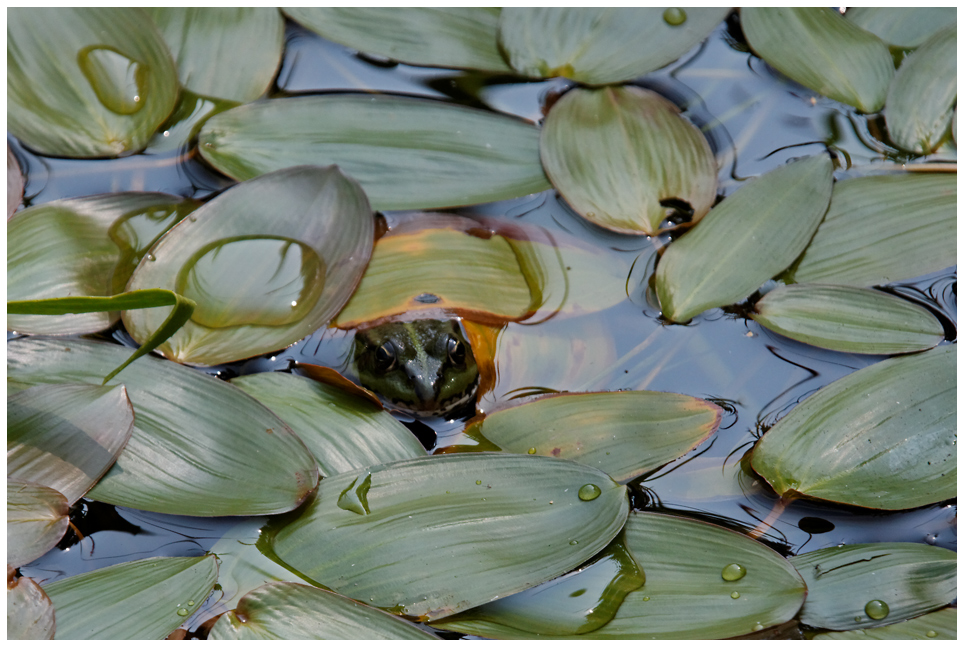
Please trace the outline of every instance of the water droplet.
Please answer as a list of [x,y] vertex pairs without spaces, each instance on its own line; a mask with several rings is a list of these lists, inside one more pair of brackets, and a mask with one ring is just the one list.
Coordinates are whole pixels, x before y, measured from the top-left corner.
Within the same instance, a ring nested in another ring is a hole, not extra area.
[[476,480],[476,485],[481,485],[482,483],[482,481],[480,480]]
[[187,603],[188,606],[190,607],[195,605],[195,601],[191,600],[190,599]]
[[151,254],[148,254],[144,257],[148,260],[146,261],[152,262],[156,260],[156,258],[155,256]]
[[591,219],[595,218],[596,216],[595,212],[591,211],[588,211],[586,214],[586,218]]
[[930,631],[926,632],[926,637],[931,638],[937,637],[938,633],[937,632],[933,630],[928,630]]
[[357,478],[341,493],[337,501],[337,506],[342,509],[361,515],[370,513],[369,506],[367,500],[367,494],[371,485],[371,473],[366,473],[365,477],[361,483],[356,487]]
[[125,115],[136,113],[143,107],[149,69],[112,48],[101,46],[92,46],[82,49],[78,54],[78,65],[102,105],[114,113]]
[[414,298],[415,302],[427,304],[433,304],[437,303],[441,301],[439,297],[433,294],[429,293],[422,293]]
[[925,535],[925,542],[931,545],[935,545],[938,539],[938,535],[933,533],[929,533]]
[[681,25],[686,21],[687,17],[685,10],[681,8],[671,7],[673,8],[667,8],[663,13],[663,19],[669,26],[677,26]]
[[764,626],[760,623],[758,623],[753,626],[752,630],[755,631],[759,631],[764,629]]
[[858,616],[855,616],[854,619],[855,622],[860,622],[862,621],[862,617]]
[[737,581],[743,578],[746,574],[746,568],[738,563],[731,563],[724,567],[721,573],[723,580],[728,581]]
[[867,603],[865,607],[865,613],[872,619],[879,620],[886,618],[890,611],[889,606],[884,601],[878,600],[872,600]]
[[577,545],[579,544],[578,540],[572,540],[568,543],[571,545]]
[[601,489],[594,484],[585,484],[579,489],[578,494],[579,499],[585,501],[593,501],[601,495]]
[[737,591],[733,591],[732,593],[731,591],[730,597],[733,599],[737,599],[740,597],[740,593]]
[[642,600],[645,601],[645,602],[650,600],[650,597],[648,596],[644,596]]
[[186,617],[190,614],[189,610],[185,608],[179,608],[177,611],[177,615],[182,617]]
[[532,447],[528,449],[527,453],[531,455],[536,454],[536,448],[534,447]]

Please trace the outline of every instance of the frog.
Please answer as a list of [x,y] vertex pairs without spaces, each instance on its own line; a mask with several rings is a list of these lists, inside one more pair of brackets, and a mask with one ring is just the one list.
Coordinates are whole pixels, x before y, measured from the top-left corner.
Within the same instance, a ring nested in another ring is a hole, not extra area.
[[394,409],[418,417],[443,416],[455,413],[474,405],[479,379],[479,374],[475,358],[458,320],[421,320],[390,322],[355,331],[353,354],[359,381],[363,386],[375,392]]

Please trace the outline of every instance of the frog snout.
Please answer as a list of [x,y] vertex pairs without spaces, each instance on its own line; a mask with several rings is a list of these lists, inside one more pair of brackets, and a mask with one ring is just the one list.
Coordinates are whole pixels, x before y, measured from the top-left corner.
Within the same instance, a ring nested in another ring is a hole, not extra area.
[[436,394],[437,373],[419,363],[412,362],[406,364],[405,371],[407,376],[420,403],[424,406],[428,405],[431,406],[435,404]]

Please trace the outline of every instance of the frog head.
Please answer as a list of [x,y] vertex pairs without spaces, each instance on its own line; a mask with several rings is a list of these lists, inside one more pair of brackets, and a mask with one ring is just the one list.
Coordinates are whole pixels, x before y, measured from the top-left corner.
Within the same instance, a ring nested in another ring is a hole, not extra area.
[[354,358],[361,384],[376,392],[395,407],[408,413],[425,416],[446,414],[474,400],[478,381],[478,369],[472,352],[457,321],[418,320],[407,322],[393,322],[357,331],[354,342]]

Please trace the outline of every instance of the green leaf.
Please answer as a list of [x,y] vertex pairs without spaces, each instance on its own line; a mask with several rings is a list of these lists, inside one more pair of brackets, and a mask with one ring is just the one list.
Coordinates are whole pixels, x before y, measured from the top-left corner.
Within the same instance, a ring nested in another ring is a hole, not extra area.
[[926,41],[937,31],[956,22],[956,10],[955,6],[933,7],[918,6],[914,7],[849,7],[844,17],[859,27],[876,35],[891,46],[902,48],[910,48],[917,47]]
[[610,621],[628,594],[644,585],[645,575],[627,549],[622,539],[618,537],[606,549],[576,570],[537,586],[498,600],[485,604],[435,623],[434,627],[494,638],[513,639],[520,630],[527,639],[533,635],[546,637],[576,635],[598,629]]
[[58,543],[65,534],[69,524],[69,505],[64,495],[53,489],[43,485],[7,478],[7,563],[9,567],[20,567],[44,555]]
[[244,7],[226,8],[204,7],[153,7],[147,9],[174,56],[177,66],[179,79],[183,87],[197,94],[239,102],[252,101],[262,96],[269,88],[281,61],[284,39],[284,22],[277,9],[269,7]]
[[716,197],[717,168],[713,153],[700,130],[681,116],[676,106],[656,93],[627,85],[601,89],[574,89],[562,97],[549,112],[540,142],[541,158],[548,177],[575,210],[593,223],[621,233],[652,234],[661,229],[662,222],[674,212],[665,201],[686,203],[693,210],[692,221],[697,222],[709,211]]
[[[364,194],[357,184],[334,167],[294,167],[237,185],[204,205],[161,240],[133,274],[128,287],[132,290],[160,287],[176,291],[199,304],[188,322],[157,349],[164,355],[179,362],[210,365],[246,358],[286,347],[328,323],[348,299],[359,280],[371,253],[375,223]],[[168,309],[126,311],[122,317],[127,330],[135,340],[142,341],[160,327]]]
[[[599,471],[567,461],[542,457],[484,453],[420,458],[377,466],[324,479],[314,500],[274,538],[273,548],[280,559],[306,576],[342,594],[420,620],[437,619],[546,581],[578,566],[603,548],[621,530],[628,511],[627,490]],[[577,493],[594,490],[599,496],[584,500]]]
[[832,188],[832,165],[828,156],[823,154],[790,163],[751,180],[713,209],[697,226],[670,245],[659,262],[656,274],[656,289],[664,316],[673,321],[684,322],[708,308],[730,304],[746,298],[764,283],[792,263],[808,244],[828,206]]
[[335,94],[285,98],[235,108],[209,119],[199,135],[199,149],[203,158],[221,172],[240,180],[299,164],[338,165],[346,173],[360,182],[375,210],[434,208],[482,203],[522,196],[550,188],[539,161],[538,130],[528,122],[494,113],[423,99],[377,94]]
[[16,576],[13,567],[8,566],[7,627],[7,640],[28,639],[54,639],[55,629],[54,608],[43,589],[30,578]]
[[63,384],[59,385],[39,385],[7,396],[7,478],[37,483],[62,493],[70,506],[81,498],[113,464],[131,436],[134,414],[125,385],[100,387],[83,384]]
[[955,497],[957,472],[956,433],[956,345],[948,345],[918,354],[889,359],[857,371],[826,386],[800,404],[763,436],[752,452],[752,467],[783,497],[804,496],[870,508],[893,510],[912,508]]
[[941,173],[911,173],[847,179],[835,184],[828,212],[803,255],[789,274],[797,283],[829,283],[862,286],[880,285],[912,278],[956,265],[956,227],[957,175]]
[[878,112],[884,105],[889,83],[894,75],[894,66],[888,48],[879,38],[848,21],[836,10],[824,7],[791,8],[787,7],[746,7],[741,10],[741,27],[749,45],[766,62],[791,79],[825,96],[855,107],[866,113]]
[[[131,438],[114,466],[87,495],[94,500],[162,513],[203,516],[272,514],[290,510],[299,505],[318,483],[314,458],[287,426],[263,406],[225,382],[165,360],[149,356],[138,359],[125,370],[123,377],[136,418]],[[15,391],[39,384],[81,383],[100,384],[102,375],[128,354],[128,349],[115,345],[78,339],[25,338],[9,341],[7,348],[8,391]]]
[[500,17],[499,42],[513,68],[522,74],[535,77],[563,76],[592,86],[628,81],[660,68],[676,60],[706,38],[731,10],[727,7],[707,8],[686,8],[684,21],[679,22],[679,16],[669,16],[663,8],[643,7],[582,7],[504,7]]
[[563,394],[544,396],[523,404],[493,412],[469,422],[462,435],[488,442],[505,451],[520,454],[537,454],[576,461],[604,471],[615,480],[625,482],[653,470],[682,456],[704,441],[717,429],[721,415],[720,407],[706,401],[678,394],[642,391],[625,391],[608,393]]
[[945,608],[940,610],[911,619],[885,626],[839,632],[829,632],[818,634],[812,638],[816,640],[893,640],[920,639],[953,640],[957,638],[957,608]]
[[17,160],[8,143],[7,150],[7,218],[10,219],[22,201],[25,181],[24,177]]
[[[121,192],[117,193],[54,201],[21,210],[8,223],[7,300],[30,300],[74,296],[109,296],[122,293],[138,262],[161,235],[197,207],[198,202],[160,193]],[[11,316],[8,309],[7,328],[25,333],[66,335],[94,332],[108,328],[117,321],[120,313],[98,312],[87,314],[52,316]]]
[[83,8],[59,7],[55,8],[19,7],[8,11],[7,34],[7,90],[9,131],[29,147],[47,155],[78,157],[104,157],[142,149],[174,107],[178,93],[177,74],[166,45],[143,9],[111,7]]
[[[808,596],[801,613],[801,622],[816,627],[843,630],[870,627],[907,619],[944,606],[956,598],[956,553],[943,548],[914,543],[871,543],[827,548],[791,557],[790,561],[803,576],[808,588]],[[885,609],[872,601],[884,602]],[[886,610],[887,616],[879,616]]]
[[934,35],[903,61],[888,90],[885,118],[890,139],[902,149],[920,154],[930,153],[936,149],[948,134],[957,97],[957,27],[953,25]]
[[143,289],[108,297],[95,297],[91,296],[54,298],[50,299],[7,302],[7,313],[37,315],[62,315],[80,313],[118,311],[166,306],[174,306],[166,318],[153,333],[144,340],[142,345],[120,365],[109,373],[103,380],[104,385],[136,359],[151,352],[176,332],[188,321],[196,307],[196,303],[171,291],[159,289]]
[[220,640],[230,639],[245,640],[287,639],[292,640],[428,640],[436,637],[397,617],[377,609],[369,607],[337,594],[307,585],[294,583],[269,583],[247,594],[240,602],[237,609],[224,615],[216,622],[209,635],[209,639]]
[[426,455],[426,451],[416,437],[390,414],[369,401],[332,386],[291,374],[272,372],[234,378],[231,382],[269,408],[290,427],[314,454],[322,475],[327,476],[364,468],[371,465]]
[[495,73],[508,73],[512,71],[503,59],[497,46],[497,28],[500,10],[496,8],[474,7],[289,7],[282,9],[290,18],[328,39],[360,51],[419,66],[482,70]]
[[[195,557],[150,558],[120,564],[67,578],[44,586],[55,607],[57,620],[56,639],[92,639],[107,640],[130,639],[163,639],[185,621],[209,595],[217,579],[217,563],[213,554]],[[180,615],[178,610],[186,610],[188,614]]]
[[751,317],[760,324],[780,334],[804,343],[841,352],[873,354],[897,354],[924,350],[935,346],[944,340],[944,331],[940,322],[926,309],[899,297],[869,289],[835,285],[807,284],[778,287],[766,294],[756,305]]

